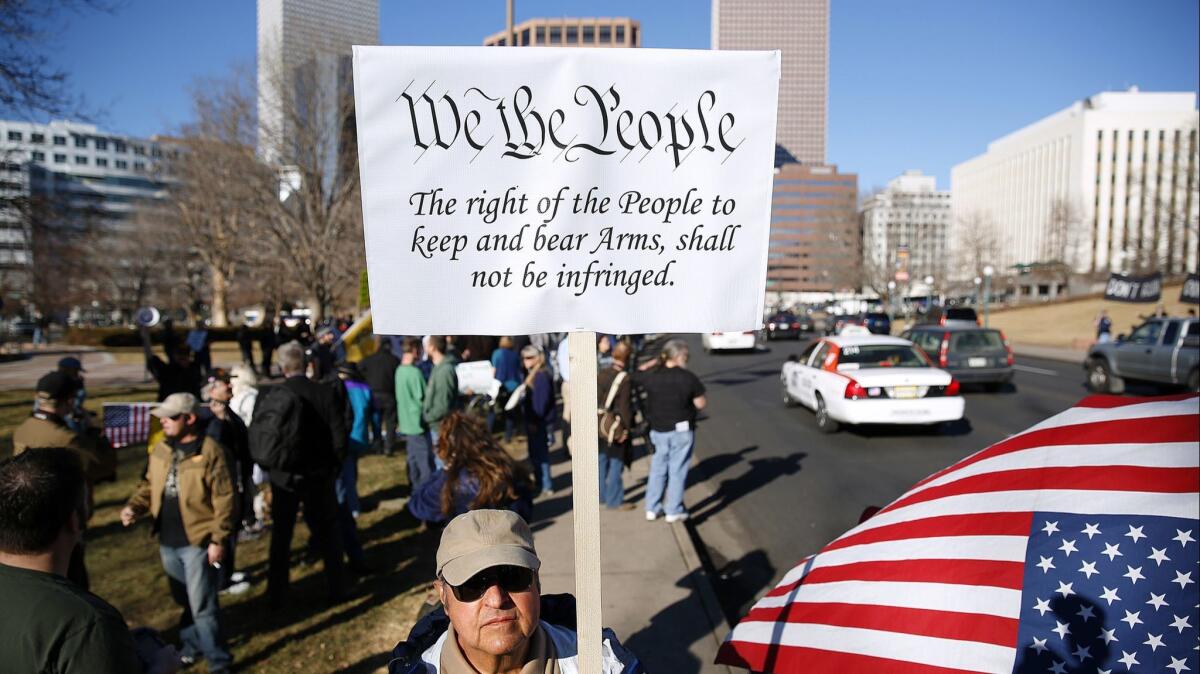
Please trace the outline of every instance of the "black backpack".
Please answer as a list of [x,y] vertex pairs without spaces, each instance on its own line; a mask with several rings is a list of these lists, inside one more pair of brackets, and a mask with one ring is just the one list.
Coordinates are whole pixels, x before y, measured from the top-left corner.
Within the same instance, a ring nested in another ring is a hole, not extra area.
[[279,470],[291,473],[304,473],[304,458],[300,450],[302,415],[302,401],[296,393],[281,385],[260,388],[248,430],[250,456],[255,462],[267,470]]

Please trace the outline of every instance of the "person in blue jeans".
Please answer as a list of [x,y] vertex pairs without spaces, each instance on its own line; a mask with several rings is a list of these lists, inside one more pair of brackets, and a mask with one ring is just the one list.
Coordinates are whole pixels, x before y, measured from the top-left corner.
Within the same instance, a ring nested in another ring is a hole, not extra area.
[[665,512],[667,522],[677,522],[687,519],[688,515],[683,502],[684,491],[695,439],[696,414],[706,406],[705,388],[696,375],[686,369],[689,353],[687,344],[683,340],[673,339],[665,344],[656,365],[635,375],[633,380],[646,391],[646,417],[650,424],[650,439],[654,449],[646,490],[646,520],[655,520]]
[[529,458],[538,490],[543,495],[553,494],[549,453],[548,430],[557,419],[557,414],[553,380],[547,368],[544,354],[537,346],[529,345],[522,349],[521,353],[523,364],[528,373],[524,381],[526,388],[522,402],[527,434]]
[[602,427],[599,442],[599,472],[601,501],[610,509],[623,509],[624,493],[622,471],[629,462],[631,449],[628,429],[632,423],[631,381],[625,370],[633,350],[627,342],[618,342],[611,350],[609,364],[598,372],[598,409],[613,411],[621,421],[609,434]]
[[226,450],[214,439],[204,434],[198,423],[196,397],[189,393],[174,393],[149,412],[161,421],[165,439],[156,443],[151,451],[143,478],[120,514],[122,524],[129,527],[140,516],[148,513],[154,520],[161,560],[168,579],[172,597],[183,609],[180,621],[181,661],[189,664],[204,656],[210,672],[228,672],[233,661],[220,627],[218,593],[221,583],[219,566],[225,559],[224,542],[233,534],[235,523],[235,494],[226,460]]

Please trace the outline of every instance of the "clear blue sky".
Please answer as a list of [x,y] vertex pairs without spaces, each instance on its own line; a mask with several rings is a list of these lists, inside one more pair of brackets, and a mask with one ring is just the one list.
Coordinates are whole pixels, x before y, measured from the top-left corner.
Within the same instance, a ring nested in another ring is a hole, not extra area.
[[[879,186],[906,168],[921,168],[948,188],[950,167],[983,151],[987,142],[1096,92],[1137,85],[1143,90],[1197,91],[1200,86],[1200,12],[1196,0],[1157,0],[1142,3],[1125,0],[1010,0],[987,2],[980,0],[831,0],[828,161],[860,176],[860,191]],[[256,36],[254,0],[207,0],[203,2],[124,0],[112,14],[66,12],[49,33],[46,52],[71,76],[72,87],[100,112],[96,121],[109,130],[138,135],[170,132],[189,117],[188,88],[197,78],[222,76],[235,66],[253,68]],[[642,21],[644,47],[708,48],[711,12],[709,0],[517,0],[516,21],[537,16],[629,16]],[[381,43],[479,45],[483,37],[504,27],[504,0],[381,0]]]

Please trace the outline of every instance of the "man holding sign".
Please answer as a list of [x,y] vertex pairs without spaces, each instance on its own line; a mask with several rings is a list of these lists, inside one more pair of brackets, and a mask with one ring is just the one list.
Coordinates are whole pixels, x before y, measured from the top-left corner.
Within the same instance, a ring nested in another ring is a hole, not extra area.
[[368,278],[376,330],[393,334],[525,334],[571,331],[570,347],[573,486],[580,670],[600,672],[600,590],[595,331],[613,334],[738,331],[761,328],[769,235],[780,53],[711,51],[354,47],[355,92]]

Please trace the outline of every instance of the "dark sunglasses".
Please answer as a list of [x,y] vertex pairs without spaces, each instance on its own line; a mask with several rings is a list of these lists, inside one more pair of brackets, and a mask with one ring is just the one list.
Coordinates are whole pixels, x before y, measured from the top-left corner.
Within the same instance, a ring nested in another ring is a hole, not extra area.
[[506,593],[517,593],[529,590],[533,582],[534,572],[527,568],[516,566],[499,566],[486,569],[475,575],[460,585],[456,586],[448,584],[459,602],[471,603],[479,600],[492,586],[497,585]]
[[185,415],[182,413],[178,414],[172,415],[168,417],[167,418],[173,421],[178,421],[184,417]]

